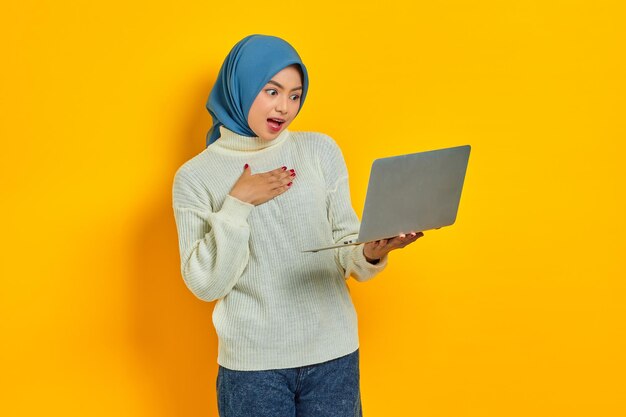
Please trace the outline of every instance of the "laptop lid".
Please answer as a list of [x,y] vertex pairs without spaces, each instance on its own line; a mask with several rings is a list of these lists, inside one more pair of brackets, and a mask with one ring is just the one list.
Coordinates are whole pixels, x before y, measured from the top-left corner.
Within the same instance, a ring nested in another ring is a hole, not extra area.
[[402,233],[419,232],[451,225],[456,221],[457,214],[471,147],[466,145],[455,147],[377,159],[372,164],[367,191],[358,238],[354,241],[347,241],[334,245],[305,250],[304,252],[313,252],[394,237]]
[[471,147],[466,145],[456,147],[385,158],[376,159],[372,165],[358,240],[362,242],[367,242],[396,236],[402,233],[425,231],[452,225],[456,219]]

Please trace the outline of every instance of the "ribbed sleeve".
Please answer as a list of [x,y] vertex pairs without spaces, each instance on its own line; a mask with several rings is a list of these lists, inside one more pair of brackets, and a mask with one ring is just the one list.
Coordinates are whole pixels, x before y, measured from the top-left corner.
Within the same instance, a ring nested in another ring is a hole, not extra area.
[[248,263],[249,255],[248,243],[250,230],[246,219],[254,206],[227,195],[221,208],[213,212],[206,198],[202,199],[202,191],[192,175],[180,169],[175,176],[173,187],[173,209],[178,232],[182,276],[188,288],[200,299],[210,301],[224,297],[234,286]]
[[[326,137],[319,155],[320,166],[323,172],[327,187],[327,201],[329,220],[332,226],[333,238],[336,244],[348,240],[357,239],[360,222],[351,204],[348,174],[344,157],[340,149],[332,138]],[[384,255],[377,264],[372,264],[367,261],[363,253],[364,244],[343,247],[336,250],[337,260],[344,270],[344,276],[347,280],[350,276],[362,282],[372,278],[387,266],[388,255]]]

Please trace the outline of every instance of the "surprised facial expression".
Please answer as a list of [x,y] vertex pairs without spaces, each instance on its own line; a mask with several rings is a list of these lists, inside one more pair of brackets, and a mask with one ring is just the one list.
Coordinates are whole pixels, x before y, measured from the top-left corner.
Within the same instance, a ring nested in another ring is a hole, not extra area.
[[248,118],[248,123],[251,129],[255,132],[257,136],[264,140],[273,140],[292,122],[296,115],[300,106],[300,100],[302,92],[302,77],[299,70],[294,64],[283,69],[273,76],[271,80],[264,86],[255,99],[249,111]]

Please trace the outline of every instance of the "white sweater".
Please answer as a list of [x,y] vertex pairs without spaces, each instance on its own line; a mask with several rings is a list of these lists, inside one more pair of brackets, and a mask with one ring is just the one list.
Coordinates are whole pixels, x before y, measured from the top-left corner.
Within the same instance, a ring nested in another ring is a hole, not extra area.
[[[188,288],[199,298],[206,301],[218,300],[213,310],[213,320],[219,340],[218,364],[233,370],[261,370],[297,367],[323,362],[351,353],[358,348],[357,317],[345,280],[351,276],[360,281],[368,280],[386,267],[387,255],[376,265],[367,262],[363,254],[363,244],[313,253],[300,250],[334,244],[358,236],[359,221],[351,205],[347,169],[340,149],[332,138],[322,133],[284,131],[273,141],[239,135],[221,126],[221,138],[181,166],[176,173],[173,184],[173,208],[178,232],[182,276]],[[268,171],[285,165],[297,173],[290,190],[256,207],[228,195],[246,163],[250,165],[252,174]]]

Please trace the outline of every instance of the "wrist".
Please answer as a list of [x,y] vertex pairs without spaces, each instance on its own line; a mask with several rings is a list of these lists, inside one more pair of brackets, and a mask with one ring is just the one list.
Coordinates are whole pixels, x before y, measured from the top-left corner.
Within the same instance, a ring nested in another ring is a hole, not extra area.
[[255,205],[254,203],[244,196],[236,192],[232,192],[232,191],[228,194],[232,197],[238,200],[247,204],[250,204]]
[[372,258],[366,255],[365,253],[365,249],[363,249],[363,254],[367,262],[371,264],[378,264],[380,260],[380,258]]

